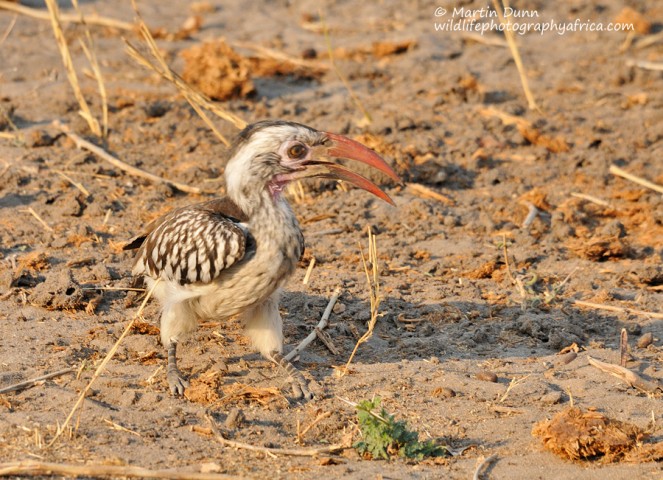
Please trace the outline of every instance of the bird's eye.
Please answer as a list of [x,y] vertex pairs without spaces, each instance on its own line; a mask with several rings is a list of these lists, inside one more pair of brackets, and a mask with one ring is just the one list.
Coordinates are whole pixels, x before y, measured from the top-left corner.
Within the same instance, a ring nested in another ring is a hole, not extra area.
[[307,151],[306,147],[304,145],[297,143],[299,144],[295,144],[288,149],[288,156],[292,159],[300,159],[304,157],[306,155]]

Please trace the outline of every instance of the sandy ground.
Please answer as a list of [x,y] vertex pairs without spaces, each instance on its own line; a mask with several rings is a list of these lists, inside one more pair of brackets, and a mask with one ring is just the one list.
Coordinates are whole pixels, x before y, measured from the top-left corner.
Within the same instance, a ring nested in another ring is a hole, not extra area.
[[[180,52],[214,38],[265,46],[296,58],[318,56],[323,72],[252,74],[253,96],[224,100],[223,106],[249,122],[267,118],[290,119],[358,138],[381,152],[410,186],[384,186],[397,204],[394,208],[362,192],[321,183],[290,195],[307,239],[307,254],[286,289],[282,303],[287,344],[295,345],[313,329],[335,288],[343,289],[328,330],[340,354],[315,341],[297,363],[311,381],[317,398],[305,404],[290,399],[282,375],[250,349],[236,324],[207,323],[179,351],[181,369],[193,378],[199,395],[184,399],[170,396],[164,374],[165,353],[158,342],[158,306],[151,302],[144,311],[144,324],[125,338],[75,417],[76,431],[45,448],[103,358],[140,307],[140,297],[128,291],[132,258],[120,248],[145,222],[170,209],[205,199],[132,176],[76,146],[50,123],[57,119],[85,138],[98,142],[81,119],[48,22],[0,11],[0,253],[0,387],[84,363],[79,379],[73,373],[0,397],[0,459],[119,465],[213,471],[252,478],[471,478],[480,459],[497,454],[483,477],[497,479],[662,478],[662,464],[564,460],[545,450],[531,428],[572,404],[642,427],[663,422],[660,396],[647,395],[588,364],[588,356],[618,364],[620,329],[627,329],[631,349],[627,366],[654,383],[663,379],[663,326],[660,315],[663,296],[663,202],[661,194],[608,172],[610,164],[663,185],[663,73],[630,65],[629,60],[662,62],[663,42],[641,43],[662,30],[663,6],[654,2],[628,2],[652,24],[630,39],[622,32],[532,33],[517,37],[529,81],[541,112],[528,109],[513,59],[500,34],[486,33],[479,42],[462,32],[436,32],[434,23],[451,17],[454,4],[422,2],[327,2],[319,12],[315,2],[261,4],[215,1],[185,7],[183,1],[138,2],[148,25],[173,34],[198,10],[203,23],[185,35],[166,35],[158,44],[177,72],[186,68]],[[92,26],[110,107],[107,150],[127,163],[167,178],[222,194],[226,149],[174,88],[128,58],[121,36],[141,44],[135,33]],[[381,395],[385,408],[427,438],[449,446],[457,455],[420,462],[363,460],[352,450],[323,458],[277,456],[223,447],[208,434],[207,409],[229,438],[248,444],[281,448],[319,447],[359,437],[354,410],[338,398],[359,401]],[[373,337],[359,348],[350,374],[338,377],[333,367],[344,364],[370,316],[367,286],[360,257],[369,226],[376,234],[382,292],[381,315]],[[518,3],[517,8],[539,13],[531,22],[588,20],[607,25],[626,6],[618,0]],[[82,11],[132,22],[130,2],[84,1]],[[337,67],[374,121],[368,125],[336,72],[328,68],[323,24],[329,29]],[[89,69],[79,42],[83,27],[70,25],[65,30],[79,73]],[[101,104],[94,79],[83,74],[80,82],[96,116]],[[558,352],[576,343],[578,358],[566,364]],[[577,305],[578,300],[633,310],[609,311]],[[297,431],[329,411],[297,444]],[[255,398],[237,393],[244,384],[261,389]],[[231,138],[236,128],[218,119],[220,131]],[[307,286],[302,281],[312,257],[317,259]],[[528,226],[524,223],[533,205],[540,212]],[[652,441],[662,441],[660,427],[653,427]],[[478,2],[462,2],[467,9],[487,6]],[[256,56],[255,50],[237,48],[242,56]]]

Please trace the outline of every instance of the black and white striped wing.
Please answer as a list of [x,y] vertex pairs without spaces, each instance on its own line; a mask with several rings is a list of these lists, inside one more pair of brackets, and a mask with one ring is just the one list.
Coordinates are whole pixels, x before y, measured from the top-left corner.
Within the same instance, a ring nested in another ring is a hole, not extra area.
[[168,216],[146,236],[138,252],[133,271],[134,275],[144,274],[154,278],[178,282],[183,285],[198,282],[209,283],[223,271],[244,258],[247,248],[248,231],[238,220],[207,207],[207,203],[182,209]]

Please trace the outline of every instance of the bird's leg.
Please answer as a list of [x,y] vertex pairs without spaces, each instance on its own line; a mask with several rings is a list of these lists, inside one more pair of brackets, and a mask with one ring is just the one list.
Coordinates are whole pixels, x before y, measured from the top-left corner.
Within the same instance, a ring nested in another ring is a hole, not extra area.
[[313,398],[313,394],[308,390],[308,383],[302,373],[278,351],[274,351],[269,354],[271,360],[280,367],[291,377],[292,381],[293,395],[297,398],[303,398],[310,401]]
[[170,342],[168,346],[167,375],[167,379],[169,384],[170,390],[173,395],[183,395],[184,391],[189,385],[188,381],[179,370],[177,366],[176,350],[177,344],[176,342]]

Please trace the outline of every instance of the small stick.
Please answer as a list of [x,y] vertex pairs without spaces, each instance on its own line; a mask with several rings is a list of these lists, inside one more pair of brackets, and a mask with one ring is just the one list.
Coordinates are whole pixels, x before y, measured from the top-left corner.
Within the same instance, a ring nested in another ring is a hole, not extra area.
[[469,32],[463,32],[461,35],[461,39],[469,41],[473,41],[477,43],[486,45],[491,46],[507,48],[508,47],[508,43],[501,39],[485,36],[481,34]]
[[414,194],[423,198],[428,198],[440,201],[444,204],[450,206],[454,206],[455,204],[454,200],[453,200],[447,196],[433,190],[420,184],[416,183],[406,183],[406,186],[412,190]]
[[[513,32],[510,28],[505,28],[504,33],[506,40],[515,62],[526,98],[530,109],[540,111],[538,106],[530,89],[527,77],[515,39]],[[502,8],[509,8],[509,4],[508,0],[492,0],[496,12],[497,12],[500,22],[508,26],[511,22],[504,18]]]
[[[113,28],[129,31],[133,31],[137,28],[133,23],[129,23],[111,18],[100,16],[96,14],[91,14],[85,17],[84,21],[88,24]],[[0,9],[11,11],[23,15],[41,20],[50,20],[50,16],[48,13],[38,9],[32,8],[8,1],[4,0],[0,0]],[[60,21],[67,23],[81,23],[81,19],[79,15],[71,14],[60,14]]]
[[315,232],[308,233],[306,237],[315,237],[322,236],[333,235],[344,232],[344,229],[340,228],[335,228],[333,229],[323,230]]
[[11,23],[10,24],[0,39],[0,46],[4,43],[11,33],[12,32],[18,18],[18,15],[15,15],[12,19]]
[[621,313],[629,313],[639,315],[648,316],[652,318],[659,319],[663,319],[663,313],[645,311],[641,310],[624,307],[619,307],[607,305],[600,304],[578,300],[571,300],[571,303],[581,306],[603,310],[616,312]]
[[334,355],[338,355],[341,353],[338,349],[334,344],[330,336],[324,331],[317,327],[316,326],[314,330],[317,336],[322,342],[330,351]]
[[122,161],[111,155],[101,148],[85,140],[76,134],[70,131],[68,127],[56,120],[53,124],[69,137],[76,144],[77,148],[90,151],[102,159],[110,163],[114,166],[131,175],[147,179],[156,183],[166,183],[179,190],[186,193],[201,194],[202,190],[196,187],[192,187],[178,182],[166,179],[132,166]]
[[223,436],[216,425],[216,423],[209,414],[205,414],[216,439],[222,444],[228,447],[242,449],[264,453],[272,456],[276,455],[297,456],[316,456],[327,453],[334,453],[347,447],[341,444],[336,444],[318,448],[298,449],[286,449],[263,447],[248,444],[227,439]]
[[37,219],[47,231],[52,232],[55,230],[47,224],[37,213],[32,207],[28,207],[27,209],[23,210],[24,211],[30,213],[33,217]]
[[571,196],[589,201],[596,204],[610,208],[612,208],[611,204],[603,200],[588,194],[586,194],[573,192],[572,191]]
[[627,360],[628,354],[628,334],[626,329],[622,327],[620,334],[620,367],[626,367]]
[[326,418],[330,417],[332,414],[331,410],[320,414],[315,418],[311,424],[306,427],[303,431],[297,433],[297,442],[300,443],[303,441],[303,438],[309,430],[310,430],[321,421]]
[[628,369],[621,366],[600,361],[588,356],[588,362],[593,366],[604,372],[616,377],[630,386],[648,394],[652,394],[663,391],[663,386],[659,383],[646,380],[636,373]]
[[61,376],[70,373],[77,371],[77,368],[68,368],[59,371],[44,375],[6,387],[0,389],[0,394],[2,394],[10,392],[23,390],[34,386],[43,381]]
[[86,198],[91,196],[89,192],[81,183],[77,182],[63,172],[59,170],[54,170],[55,172],[68,182],[79,190]]
[[529,229],[529,228],[536,218],[538,216],[539,212],[538,208],[533,204],[529,202],[527,202],[527,203],[529,210],[528,214],[526,218],[523,223],[522,228],[525,229]]
[[484,468],[487,467],[497,459],[497,454],[493,454],[488,457],[484,459],[478,464],[473,476],[473,480],[480,480],[481,476],[481,473]]
[[615,165],[611,165],[609,169],[610,173],[624,178],[645,187],[656,191],[663,194],[663,187],[647,180],[637,176],[629,173]]
[[[341,293],[341,289],[337,288],[334,292],[316,328],[321,330],[326,327],[333,308]],[[317,337],[315,328],[301,343],[286,355],[283,357],[287,360],[290,361],[297,356]]]
[[633,66],[644,69],[648,70],[659,71],[663,71],[663,63],[654,62],[643,60],[638,60],[630,59],[625,63],[629,66]]
[[73,91],[80,108],[79,114],[85,119],[91,131],[97,136],[101,136],[102,132],[101,128],[97,120],[92,114],[88,103],[83,95],[67,42],[62,28],[58,3],[54,0],[45,0],[49,13],[52,27],[58,49],[59,49],[68,80]]
[[160,470],[154,470],[136,466],[62,464],[27,460],[27,461],[0,463],[0,476],[54,476],[94,478],[100,477],[115,478],[151,478],[177,480],[228,480],[238,478],[233,475],[201,473],[190,471],[166,469]]
[[648,36],[639,40],[635,47],[636,50],[644,49],[650,46],[663,40],[663,31],[657,33],[652,35],[648,35]]
[[507,268],[507,273],[509,277],[512,284],[515,286],[516,282],[512,274],[508,258],[508,255],[506,239],[506,234],[503,234],[503,241],[502,243],[504,259],[505,259],[505,264]]
[[118,349],[122,341],[131,330],[135,322],[141,314],[155,289],[160,282],[160,279],[157,280],[145,297],[139,309],[132,319],[127,325],[118,339],[108,352],[99,366],[86,386],[81,392],[77,401],[62,425],[58,426],[58,429],[54,437],[46,447],[51,447],[62,434],[85,398],[95,381],[101,374]]
[[304,285],[308,285],[313,268],[314,267],[316,262],[316,258],[312,257],[306,272],[303,282]]

